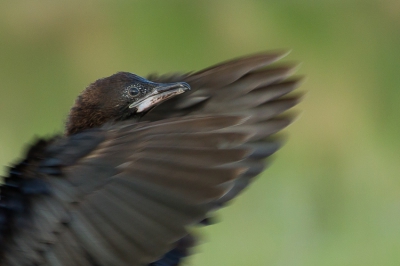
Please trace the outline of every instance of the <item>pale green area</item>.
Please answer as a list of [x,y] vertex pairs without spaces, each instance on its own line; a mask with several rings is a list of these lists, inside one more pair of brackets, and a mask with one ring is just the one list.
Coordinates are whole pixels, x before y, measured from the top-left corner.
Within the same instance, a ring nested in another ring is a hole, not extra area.
[[65,117],[77,94],[95,79],[123,70],[144,74],[155,71],[161,72],[197,70],[226,59],[263,50],[279,48],[293,48],[288,60],[303,61],[300,72],[308,77],[302,88],[308,92],[304,102],[297,108],[303,112],[297,122],[287,130],[290,140],[275,158],[273,166],[229,208],[219,212],[219,223],[201,231],[203,239],[197,254],[188,261],[188,265],[201,266],[209,265],[250,266],[257,265],[280,266],[353,266],[400,265],[400,165],[398,157],[400,129],[399,113],[400,95],[400,0],[354,1],[191,1],[5,1],[0,2],[0,165],[6,165],[18,157],[24,144],[32,140],[34,134],[43,136],[61,131]]

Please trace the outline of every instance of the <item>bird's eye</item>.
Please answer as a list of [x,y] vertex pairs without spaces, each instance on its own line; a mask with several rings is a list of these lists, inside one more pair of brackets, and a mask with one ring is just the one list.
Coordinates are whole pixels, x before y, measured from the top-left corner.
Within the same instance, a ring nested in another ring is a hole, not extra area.
[[129,87],[129,94],[133,97],[135,97],[139,95],[140,93],[139,89],[135,87],[131,87],[130,89]]

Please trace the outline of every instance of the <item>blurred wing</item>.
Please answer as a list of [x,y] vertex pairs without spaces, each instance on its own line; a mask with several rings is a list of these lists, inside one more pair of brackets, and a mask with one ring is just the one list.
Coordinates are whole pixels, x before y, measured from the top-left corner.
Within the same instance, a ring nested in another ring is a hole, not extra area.
[[190,84],[192,90],[183,94],[177,96],[159,105],[146,115],[143,119],[149,121],[154,121],[167,118],[184,116],[189,114],[236,113],[246,113],[252,116],[259,121],[268,119],[286,110],[296,104],[299,99],[295,97],[286,99],[282,102],[279,98],[289,93],[299,86],[300,79],[296,79],[286,80],[287,77],[294,72],[295,66],[291,65],[272,66],[270,65],[285,56],[288,52],[269,52],[241,58],[223,63],[217,65],[191,74],[179,74],[159,76],[151,75],[148,79],[158,82],[169,82],[184,81]]
[[[144,118],[152,121],[136,123],[129,121],[81,133],[71,137],[58,140],[47,151],[47,155],[39,167],[40,171],[34,179],[39,181],[34,187],[42,188],[31,192],[29,224],[22,224],[5,254],[5,265],[146,265],[160,258],[175,246],[176,241],[187,235],[186,227],[202,221],[209,212],[237,195],[250,181],[256,175],[264,169],[264,159],[279,149],[279,144],[268,137],[290,124],[290,119],[276,116],[297,103],[297,98],[277,99],[295,88],[297,81],[282,81],[289,73],[289,68],[258,69],[278,59],[276,55],[258,55],[223,64],[185,77],[194,89],[190,95],[160,106]],[[61,174],[62,169],[63,177],[51,177],[47,174]],[[174,115],[178,118],[166,118]]]
[[248,116],[249,118],[246,123],[235,128],[236,132],[245,132],[254,134],[244,146],[252,149],[253,153],[246,161],[247,166],[251,163],[251,167],[235,181],[231,190],[223,197],[216,202],[220,204],[227,202],[243,190],[249,183],[252,178],[264,170],[265,166],[264,158],[268,157],[278,149],[281,143],[277,139],[266,138],[272,134],[277,132],[287,126],[291,121],[290,117],[279,116],[284,112],[299,103],[299,96],[285,96],[299,86],[301,79],[297,78],[286,79],[294,72],[295,66],[291,65],[270,66],[275,62],[284,57],[288,52],[279,52],[262,53],[225,62],[191,74],[157,76],[153,75],[148,78],[158,82],[165,82],[184,81],[190,84],[192,90],[171,99],[158,106],[145,116],[143,120],[155,121],[171,117],[179,117],[191,115],[219,114]]
[[[175,242],[187,235],[186,226],[200,222],[212,208],[210,203],[222,197],[231,186],[232,181],[245,171],[246,167],[238,163],[251,152],[248,148],[240,147],[250,136],[245,133],[238,133],[230,130],[237,125],[243,124],[246,118],[237,116],[197,116],[177,120],[172,119],[149,123],[132,124],[128,123],[119,124],[99,130],[84,132],[67,139],[61,139],[47,150],[53,156],[44,160],[40,166],[41,172],[56,172],[57,167],[64,167],[64,177],[35,176],[34,180],[40,188],[29,205],[30,218],[18,230],[5,255],[5,265],[145,265],[158,259],[174,247]],[[104,140],[94,150],[79,160],[72,159],[100,139]],[[25,183],[19,186],[33,188],[32,184]]]

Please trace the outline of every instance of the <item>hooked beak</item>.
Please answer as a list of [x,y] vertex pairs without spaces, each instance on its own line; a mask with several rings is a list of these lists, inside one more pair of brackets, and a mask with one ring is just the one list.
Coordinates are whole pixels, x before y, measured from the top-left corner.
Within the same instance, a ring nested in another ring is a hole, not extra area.
[[175,83],[155,83],[156,85],[152,92],[147,95],[141,100],[131,104],[128,108],[136,108],[138,113],[145,111],[175,96],[183,93],[190,90],[189,84],[182,82]]

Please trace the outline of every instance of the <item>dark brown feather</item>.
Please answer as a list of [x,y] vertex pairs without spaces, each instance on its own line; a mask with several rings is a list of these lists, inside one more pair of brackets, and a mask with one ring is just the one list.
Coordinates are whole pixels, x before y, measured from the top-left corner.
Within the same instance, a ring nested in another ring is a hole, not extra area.
[[[16,233],[7,244],[9,249],[3,254],[2,266],[19,265],[104,265],[147,265],[176,251],[184,257],[194,241],[182,241],[191,238],[186,227],[199,223],[208,217],[211,211],[222,206],[242,192],[267,165],[265,160],[280,148],[281,142],[272,136],[291,123],[292,117],[281,115],[299,102],[299,96],[285,96],[299,86],[299,79],[285,80],[294,70],[293,65],[270,66],[284,56],[283,51],[259,54],[230,61],[193,73],[151,77],[153,81],[162,82],[180,81],[189,83],[193,89],[164,102],[140,119],[104,124],[112,112],[106,114],[96,106],[92,107],[102,114],[94,120],[99,128],[72,135],[85,127],[85,119],[74,125],[73,121],[88,113],[89,108],[79,115],[80,104],[93,105],[85,96],[81,96],[72,110],[67,132],[69,136],[35,146],[28,155],[32,162],[27,169],[22,164],[18,170],[23,179],[27,179],[28,173],[43,181],[50,193],[39,192],[29,197],[31,214],[25,217],[28,225]],[[97,93],[92,84],[89,88],[90,96]],[[43,155],[43,148],[47,145],[47,150]]]

